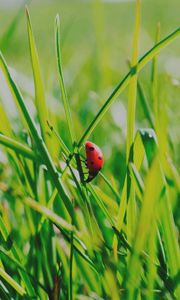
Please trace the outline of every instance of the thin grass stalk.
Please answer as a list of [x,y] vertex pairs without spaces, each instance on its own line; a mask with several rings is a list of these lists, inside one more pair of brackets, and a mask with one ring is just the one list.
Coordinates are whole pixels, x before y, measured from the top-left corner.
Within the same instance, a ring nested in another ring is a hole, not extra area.
[[70,135],[72,145],[73,145],[76,139],[75,136],[74,126],[73,126],[70,108],[69,104],[65,87],[64,82],[62,68],[61,54],[60,41],[60,20],[59,15],[57,15],[55,21],[55,36],[56,52],[57,62],[59,74],[59,80],[61,91],[64,108],[66,116],[67,124],[68,124],[68,128]]
[[[114,101],[122,92],[127,86],[129,84],[131,76],[134,71],[133,67],[130,70],[125,76],[105,102],[97,114],[83,134],[78,143],[78,147],[81,147],[83,143],[91,134],[97,126]],[[180,27],[167,36],[143,55],[138,62],[136,71],[137,73],[154,57],[164,48],[177,37],[180,35]]]

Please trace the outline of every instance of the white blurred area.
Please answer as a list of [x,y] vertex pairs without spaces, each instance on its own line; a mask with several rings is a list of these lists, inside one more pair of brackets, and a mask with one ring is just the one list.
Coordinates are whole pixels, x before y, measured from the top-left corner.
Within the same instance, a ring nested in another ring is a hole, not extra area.
[[[22,4],[28,2],[24,0],[0,0],[0,8],[4,8],[9,9],[20,6]],[[110,3],[115,3],[122,2],[124,3],[133,2],[136,0],[100,0],[103,2]],[[46,2],[54,2],[52,1],[56,2],[56,0],[46,0]],[[80,0],[83,2],[89,2],[93,0],[91,0]],[[38,2],[44,2],[40,0],[35,0],[36,2],[40,1]],[[66,0],[67,2],[69,1],[67,0]]]
[[24,3],[26,2],[23,0],[0,0],[0,8],[4,8],[8,9],[6,8],[10,9],[16,7],[18,7]]

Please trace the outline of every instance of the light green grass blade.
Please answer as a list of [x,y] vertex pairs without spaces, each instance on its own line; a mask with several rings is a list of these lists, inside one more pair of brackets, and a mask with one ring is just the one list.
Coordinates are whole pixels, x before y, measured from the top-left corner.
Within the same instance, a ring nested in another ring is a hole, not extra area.
[[0,267],[0,277],[2,277],[15,291],[22,296],[26,294],[26,292],[24,288],[20,285],[7,273]]
[[24,145],[21,143],[13,139],[2,134],[0,134],[0,144],[1,144],[13,150],[18,154],[20,154],[24,157],[33,160],[37,160],[37,157],[34,151],[29,148],[28,146]]
[[[114,101],[122,92],[127,86],[129,84],[131,76],[134,71],[133,67],[118,85],[106,101],[88,127],[79,141],[78,146],[81,146],[85,140],[89,137],[101,120],[110,107]],[[180,35],[180,28],[177,29],[167,36],[156,45],[153,47],[147,52],[141,58],[138,62],[137,69],[136,71],[138,72],[155,56],[164,48],[177,37]]]
[[135,24],[134,38],[133,47],[133,51],[131,65],[131,69],[134,69],[134,71],[131,75],[130,81],[129,84],[128,105],[128,110],[127,108],[128,113],[127,120],[127,136],[126,155],[126,160],[128,163],[130,150],[134,138],[135,118],[136,104],[137,84],[137,72],[138,52],[138,42],[139,40],[140,22],[141,0],[136,0],[136,5]]
[[75,140],[75,134],[74,127],[72,121],[71,113],[69,104],[66,91],[65,88],[63,76],[62,67],[61,55],[60,40],[60,20],[59,15],[57,15],[55,21],[55,40],[56,52],[57,62],[59,74],[59,80],[61,91],[64,108],[66,116],[67,123],[71,139],[72,146]]
[[[136,102],[137,92],[137,73],[136,68],[137,70],[138,54],[139,35],[140,29],[140,22],[141,4],[141,0],[136,0],[135,18],[134,33],[133,49],[131,65],[134,70],[131,76],[129,84],[128,98],[127,119],[127,130],[126,153],[126,162],[128,165],[128,161],[133,161],[133,157],[131,157],[130,153],[131,147],[133,143],[134,138],[135,122]],[[127,175],[127,212],[127,231],[128,241],[131,242],[136,225],[136,206],[135,191],[131,183],[131,179],[128,172]]]
[[[132,150],[133,156],[134,165],[138,172],[140,170],[145,154],[147,159],[149,166],[151,165],[152,161],[156,155],[157,149],[157,139],[154,130],[150,128],[145,128],[147,129],[139,129],[136,134],[134,141]],[[117,222],[116,227],[118,231],[121,231],[123,224],[127,206],[127,174],[124,183],[121,197],[121,201],[119,207],[117,217]],[[140,179],[138,175],[132,167],[131,163],[129,167],[130,168],[130,172],[132,176],[132,180],[133,180],[135,184],[134,188],[137,190],[139,196],[141,193],[141,189],[143,186],[143,184]],[[114,236],[113,245],[113,249],[115,257],[117,256],[117,238],[115,234]]]
[[137,169],[136,170],[136,166],[132,163],[129,164],[129,169],[132,182],[133,187],[134,186],[136,193],[140,200],[142,200],[142,198],[144,190],[144,183]]
[[61,228],[63,228],[69,231],[71,231],[73,230],[73,226],[72,225],[68,223],[62,218],[46,207],[40,204],[36,201],[33,200],[29,198],[27,198],[23,200],[24,204],[30,207],[34,210],[40,213],[52,222]]
[[180,251],[177,233],[177,229],[174,220],[172,212],[171,199],[169,194],[167,190],[164,196],[161,201],[160,207],[161,223],[161,229],[163,234],[164,246],[166,252],[170,275],[173,280],[175,285],[175,279],[176,281],[175,294],[178,300],[180,296],[180,287],[178,277],[179,272],[180,268]]
[[48,108],[46,103],[44,90],[40,68],[39,60],[36,46],[35,41],[33,34],[32,29],[30,18],[30,16],[27,8],[26,7],[27,24],[27,28],[28,34],[29,44],[33,73],[35,89],[35,103],[39,120],[42,135],[45,142],[49,150],[51,150],[51,146],[50,140],[48,134],[48,129],[49,129],[47,125],[48,117]]
[[26,107],[22,96],[8,69],[8,67],[2,55],[2,53],[0,53],[0,65],[4,74],[7,79],[8,83],[16,97],[17,101],[26,121],[29,128],[32,136],[41,155],[42,161],[47,167],[55,185],[56,186],[61,197],[65,205],[67,210],[72,217],[73,215],[73,206],[60,181],[58,172],[57,171],[50,156],[45,144],[42,139],[39,135],[33,120],[30,115]]
[[[159,166],[158,157],[156,157],[153,162],[146,179],[144,197],[137,227],[133,245],[133,252],[131,255],[130,261],[128,266],[126,283],[127,291],[128,296],[127,299],[132,300],[134,299],[136,292],[139,287],[140,281],[141,266],[140,259],[140,253],[144,250],[146,241],[147,241],[148,237],[151,227],[152,220],[156,219],[157,215],[157,205],[159,201],[163,186],[162,174]],[[153,190],[152,188],[153,185]]]

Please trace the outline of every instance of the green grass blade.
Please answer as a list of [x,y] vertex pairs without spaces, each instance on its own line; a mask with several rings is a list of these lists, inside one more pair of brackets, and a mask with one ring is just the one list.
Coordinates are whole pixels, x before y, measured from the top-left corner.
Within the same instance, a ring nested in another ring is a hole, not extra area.
[[[101,108],[93,120],[88,127],[79,141],[78,146],[81,146],[85,140],[89,137],[101,120],[110,107],[114,101],[122,92],[127,86],[128,85],[130,81],[131,75],[134,71],[133,67],[126,75],[123,79],[114,90]],[[155,56],[164,48],[177,37],[180,35],[180,28],[178,28],[166,37],[144,54],[138,62],[137,68],[136,72],[138,72]]]
[[1,144],[13,150],[18,154],[21,154],[23,157],[28,158],[32,160],[36,160],[37,158],[37,157],[34,151],[32,150],[27,146],[13,139],[2,134],[0,134],[0,144]]
[[[34,289],[32,285],[28,275],[27,274],[27,273],[22,270],[19,269],[18,271],[26,288],[28,295],[33,297],[34,295]],[[0,231],[4,240],[7,240],[9,235],[6,224],[5,225],[1,216],[0,217]],[[18,252],[14,244],[14,240],[10,251],[10,252],[14,258],[22,262],[23,260],[23,258],[19,250]]]
[[[137,74],[138,50],[139,38],[140,26],[141,0],[136,0],[135,25],[134,34],[133,49],[131,65],[134,70],[131,76],[129,84],[128,98],[127,119],[127,130],[126,153],[126,162],[128,165],[128,161],[132,161],[134,157],[130,157],[130,153],[131,147],[133,143],[134,138],[135,122],[136,102],[137,92]],[[135,229],[136,223],[136,208],[135,191],[131,183],[131,178],[127,172],[127,203],[128,201],[127,210],[127,231],[128,239],[131,243],[133,234]]]
[[63,228],[69,231],[71,231],[73,230],[73,226],[72,225],[68,223],[63,219],[52,211],[46,207],[33,200],[29,198],[27,198],[23,200],[24,204],[30,207],[34,210],[40,213],[52,222],[61,228]]
[[51,150],[49,137],[47,133],[48,129],[47,123],[48,119],[48,110],[47,105],[45,100],[45,96],[40,67],[38,55],[34,37],[33,35],[31,23],[30,18],[30,16],[27,8],[26,7],[27,24],[27,28],[28,34],[29,44],[33,73],[35,89],[35,103],[37,110],[37,112],[41,129],[41,132],[44,140],[49,150]]
[[138,83],[137,85],[139,97],[142,108],[143,108],[145,117],[146,117],[149,122],[150,127],[154,128],[154,122],[150,108],[148,102],[146,98],[141,84],[139,80],[138,79]]
[[[180,252],[178,238],[176,231],[177,231],[172,213],[172,209],[170,199],[171,201],[170,196],[168,192],[166,191],[165,195],[162,200],[161,203],[160,207],[161,217],[161,227],[163,235],[164,244],[164,248],[165,248],[168,261],[169,268],[169,272],[172,279],[175,281],[176,276],[178,276],[180,268]],[[180,296],[180,286],[178,283],[175,289],[175,293],[178,300]]]
[[65,88],[63,76],[62,67],[61,57],[60,38],[60,20],[59,15],[57,15],[55,21],[55,38],[56,50],[57,62],[59,74],[59,80],[61,91],[64,108],[66,116],[66,118],[70,135],[72,144],[72,146],[75,140],[75,136],[74,127],[72,121],[71,113],[69,104],[66,91]]
[[134,38],[133,47],[133,51],[131,65],[134,70],[134,71],[131,76],[129,84],[128,105],[127,127],[127,135],[126,156],[126,161],[130,160],[129,159],[129,155],[131,146],[133,142],[134,137],[135,117],[136,104],[137,84],[137,72],[138,52],[139,30],[140,32],[140,19],[141,1],[137,0],[136,3],[135,25]]
[[[133,252],[129,261],[127,277],[126,283],[128,298],[129,300],[133,300],[136,292],[139,287],[140,281],[140,253],[144,250],[145,246],[151,227],[152,220],[157,217],[157,205],[162,191],[163,185],[162,175],[157,156],[153,162],[150,169],[146,179],[144,197],[137,227],[134,241],[133,246]],[[152,188],[153,185],[153,190]]]
[[12,288],[13,286],[13,288],[18,294],[22,296],[26,294],[26,293],[25,289],[21,286],[7,273],[0,267],[0,277],[2,277]]
[[39,135],[33,120],[30,115],[26,107],[22,96],[8,69],[8,67],[2,55],[2,53],[0,53],[0,64],[10,87],[16,97],[17,101],[26,121],[29,128],[32,136],[40,153],[41,153],[41,157],[43,162],[47,167],[52,178],[55,186],[56,186],[61,197],[65,205],[67,210],[72,217],[73,215],[73,206],[62,185],[59,178],[59,175],[55,167],[44,142],[40,136]]

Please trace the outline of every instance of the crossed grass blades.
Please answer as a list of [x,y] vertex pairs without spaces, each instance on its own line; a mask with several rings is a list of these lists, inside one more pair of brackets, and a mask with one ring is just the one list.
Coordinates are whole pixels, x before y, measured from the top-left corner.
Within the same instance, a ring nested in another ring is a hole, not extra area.
[[[17,108],[22,125],[26,130],[24,140],[14,134],[10,119],[3,105],[0,105],[0,142],[4,147],[8,162],[1,171],[1,188],[2,192],[0,224],[1,239],[0,254],[0,299],[160,299],[180,299],[179,275],[180,257],[177,232],[173,212],[177,206],[180,183],[179,175],[170,158],[169,137],[163,126],[163,120],[158,113],[159,105],[157,93],[157,54],[180,34],[180,27],[160,41],[160,25],[158,24],[155,44],[138,62],[138,49],[141,3],[137,0],[136,4],[134,40],[130,70],[116,87],[79,139],[73,125],[70,107],[64,83],[60,47],[60,21],[57,15],[55,19],[55,43],[58,73],[62,99],[66,116],[70,148],[67,146],[56,130],[56,121],[51,118],[47,105],[36,46],[28,10],[26,8],[28,38],[35,90],[35,105],[38,120],[35,122],[27,107],[26,102],[10,71],[5,58],[0,53],[0,67]],[[128,85],[129,90],[128,101],[126,164],[127,170],[121,195],[111,179],[100,173],[101,185],[86,184],[83,179],[83,170],[81,162],[81,149],[85,140],[94,132],[105,114],[117,98]],[[152,59],[152,76],[153,106],[149,107],[137,75]],[[142,107],[151,128],[135,130],[135,116],[137,92],[139,93]],[[11,186],[5,185],[7,166],[11,169]],[[1,45],[8,40],[4,36]],[[8,38],[12,31],[7,30]],[[59,160],[65,161],[59,165]]]

